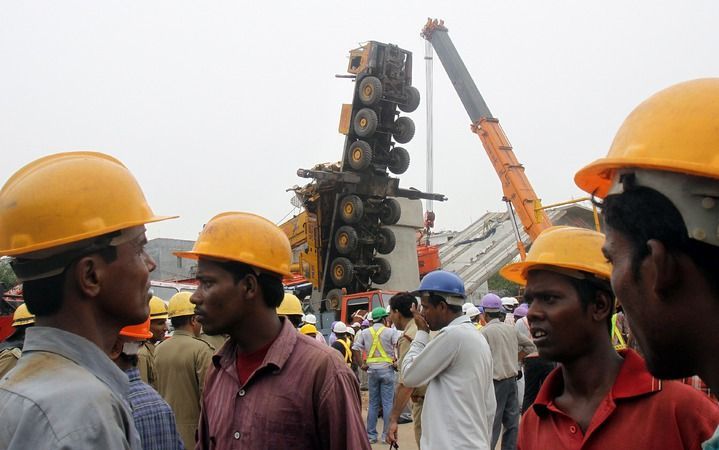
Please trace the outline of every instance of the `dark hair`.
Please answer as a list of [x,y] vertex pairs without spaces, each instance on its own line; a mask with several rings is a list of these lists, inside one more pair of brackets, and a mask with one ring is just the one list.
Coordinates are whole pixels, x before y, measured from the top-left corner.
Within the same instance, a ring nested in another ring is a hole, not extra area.
[[607,226],[621,233],[629,241],[632,253],[631,267],[634,278],[639,279],[639,267],[642,260],[649,255],[648,241],[652,239],[660,241],[667,247],[668,251],[684,253],[695,263],[714,291],[715,295],[719,295],[719,280],[714,269],[719,258],[719,247],[714,246],[689,238],[686,226],[678,210],[666,196],[652,189],[634,186],[633,177],[625,175],[623,179],[626,191],[622,193],[608,196],[600,205]]
[[611,334],[612,317],[614,309],[615,297],[609,281],[597,278],[590,274],[586,275],[590,278],[584,279],[578,279],[568,276],[566,277],[578,294],[582,310],[586,312],[590,305],[596,302],[597,296],[600,292],[604,292],[609,298],[612,305],[611,312],[607,317],[607,327]]
[[462,312],[462,307],[460,306],[448,304],[444,298],[444,297],[435,294],[431,294],[428,299],[428,301],[432,306],[436,308],[440,303],[444,302],[447,306],[448,310],[456,314]]
[[302,322],[302,315],[292,314],[294,315],[285,315],[285,316],[295,328],[298,328]]
[[74,265],[78,260],[93,253],[98,253],[107,264],[114,262],[117,257],[117,248],[109,246],[100,250],[87,254],[79,256],[67,265],[61,274],[45,278],[23,282],[23,297],[29,311],[34,315],[39,317],[52,315],[57,313],[62,307],[64,300],[64,291],[66,276],[68,269]]
[[243,263],[233,261],[219,262],[218,265],[232,274],[236,284],[248,275],[252,274],[256,277],[263,293],[263,297],[268,308],[276,309],[281,303],[284,297],[284,288],[281,280],[278,276],[262,273],[258,277],[252,267]]
[[182,316],[172,317],[170,320],[172,325],[174,329],[176,329],[187,326],[190,322],[193,316],[191,315],[185,315],[187,316]]
[[485,311],[485,313],[490,320],[497,319],[501,318],[502,314],[502,312],[500,311],[492,312],[494,311]]
[[407,292],[403,292],[397,294],[390,298],[389,303],[390,308],[399,312],[403,317],[408,318],[413,317],[411,310],[411,305],[416,304],[416,298],[412,295]]
[[132,367],[137,367],[137,366],[139,362],[139,356],[137,355],[127,355],[123,353],[120,353],[119,358],[124,361],[132,365]]

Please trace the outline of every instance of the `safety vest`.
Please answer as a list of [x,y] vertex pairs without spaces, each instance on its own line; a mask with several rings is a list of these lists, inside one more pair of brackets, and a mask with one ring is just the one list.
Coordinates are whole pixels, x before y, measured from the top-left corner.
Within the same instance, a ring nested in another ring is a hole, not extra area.
[[617,318],[617,313],[613,314],[611,321],[612,323],[612,341],[614,345],[615,350],[622,350],[627,348],[625,341],[621,333],[616,324]]
[[478,330],[480,330],[482,328],[482,324],[479,322],[478,322],[474,324],[475,328]]
[[[373,340],[372,345],[368,353],[368,356],[366,360],[367,363],[385,363],[392,364],[393,360],[387,354],[381,343],[380,338],[381,333],[385,330],[384,325],[377,330],[372,327],[368,328]],[[379,356],[374,356],[376,351],[379,351]]]
[[351,364],[352,360],[352,351],[351,353],[349,342],[348,342],[344,339],[337,339],[337,341],[341,343],[344,348],[345,351],[344,356],[345,361],[347,364]]

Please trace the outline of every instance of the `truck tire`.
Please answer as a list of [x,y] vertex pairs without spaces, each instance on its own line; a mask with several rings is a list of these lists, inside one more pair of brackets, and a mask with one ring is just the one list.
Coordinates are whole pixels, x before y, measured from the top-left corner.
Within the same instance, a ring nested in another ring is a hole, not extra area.
[[379,233],[376,245],[377,252],[381,254],[389,254],[395,249],[396,245],[396,237],[394,233],[391,229],[382,227],[383,228],[379,228]]
[[378,284],[383,284],[388,282],[391,276],[391,265],[386,259],[382,258],[374,258],[374,264],[379,266],[375,273],[372,276],[372,282]]
[[352,227],[348,225],[345,225],[338,228],[334,239],[336,251],[342,255],[347,255],[356,250],[359,238],[356,230]]
[[409,153],[405,148],[399,147],[394,147],[391,151],[389,156],[390,160],[388,165],[388,169],[393,173],[398,175],[406,172],[409,166],[410,162],[410,157]]
[[332,262],[330,266],[330,276],[335,286],[344,287],[350,284],[353,278],[354,267],[352,263],[348,258],[342,257],[337,257]]
[[340,210],[340,215],[343,221],[348,224],[354,224],[359,222],[362,218],[364,214],[364,206],[361,199],[355,195],[346,195],[341,201],[339,206]]
[[[362,138],[372,137],[376,131],[378,123],[378,117],[375,111],[369,108],[361,108],[356,114],[353,120],[353,128],[356,135]],[[412,132],[414,134],[414,128]]]
[[350,145],[348,155],[348,163],[353,170],[360,171],[366,169],[371,163],[373,155],[372,148],[366,141],[358,140]]
[[339,310],[341,305],[342,295],[342,289],[333,289],[328,292],[325,305],[327,310]]
[[392,225],[396,224],[399,220],[401,216],[401,207],[399,203],[396,199],[392,198],[385,198],[382,203],[379,216],[381,223],[385,225]]
[[398,107],[401,111],[408,113],[414,112],[418,107],[420,103],[420,93],[418,89],[413,86],[408,86],[406,89],[407,101],[403,104],[399,104]]
[[377,77],[371,76],[366,76],[360,81],[358,89],[358,97],[364,106],[374,106],[380,101],[383,93],[383,87],[381,82]]
[[407,117],[399,117],[394,124],[394,129],[393,136],[396,142],[402,144],[409,142],[414,136],[415,132],[415,125],[411,118]]

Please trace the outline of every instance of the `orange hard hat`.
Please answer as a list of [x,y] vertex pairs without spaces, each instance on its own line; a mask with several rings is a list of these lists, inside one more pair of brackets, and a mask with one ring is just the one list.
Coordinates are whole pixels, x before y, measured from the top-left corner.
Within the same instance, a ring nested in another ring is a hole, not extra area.
[[150,331],[150,318],[148,317],[146,321],[140,324],[126,326],[120,331],[120,335],[131,338],[134,340],[145,340],[150,338],[154,335]]

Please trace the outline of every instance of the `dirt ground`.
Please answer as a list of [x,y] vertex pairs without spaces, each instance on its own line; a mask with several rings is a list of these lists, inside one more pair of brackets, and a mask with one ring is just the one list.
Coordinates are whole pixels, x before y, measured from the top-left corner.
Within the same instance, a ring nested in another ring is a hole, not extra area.
[[[400,450],[418,450],[418,447],[415,441],[413,423],[408,423],[406,424],[400,424],[398,431],[398,443]],[[362,393],[362,408],[363,418],[366,425],[366,419],[368,403],[368,393],[364,390]],[[374,449],[388,450],[389,445],[383,442],[379,442],[371,446]],[[381,437],[383,422],[379,417],[377,425],[378,434]]]

